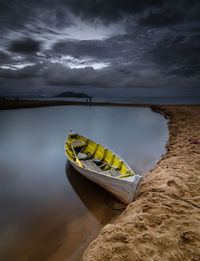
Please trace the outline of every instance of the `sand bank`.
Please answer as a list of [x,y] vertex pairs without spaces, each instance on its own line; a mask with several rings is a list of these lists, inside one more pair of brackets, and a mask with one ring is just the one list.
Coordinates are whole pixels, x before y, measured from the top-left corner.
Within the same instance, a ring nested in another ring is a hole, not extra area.
[[101,231],[98,237],[90,244],[83,257],[83,261],[104,261],[108,260],[123,261],[127,260],[132,261],[159,261],[163,260],[178,261],[191,260],[196,261],[200,261],[200,144],[191,144],[190,140],[200,140],[200,106],[154,106],[152,109],[160,112],[170,119],[169,124],[170,138],[167,145],[167,152],[158,163],[155,169],[150,172],[142,181],[138,191],[136,200],[127,206],[124,212],[111,224],[106,225]]

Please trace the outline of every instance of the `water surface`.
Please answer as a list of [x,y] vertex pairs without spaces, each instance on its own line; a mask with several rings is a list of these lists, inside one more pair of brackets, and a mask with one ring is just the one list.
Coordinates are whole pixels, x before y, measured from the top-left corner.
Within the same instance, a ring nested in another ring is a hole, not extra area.
[[0,111],[0,208],[0,260],[30,261],[59,260],[79,260],[82,253],[87,245],[97,234],[102,227],[121,212],[114,210],[107,204],[109,195],[101,188],[79,175],[73,168],[68,165],[64,152],[64,142],[70,128],[89,138],[112,149],[126,160],[136,173],[143,175],[149,172],[165,152],[165,145],[168,138],[167,122],[162,116],[153,112],[147,108],[110,107],[64,106],[62,107],[54,107]]

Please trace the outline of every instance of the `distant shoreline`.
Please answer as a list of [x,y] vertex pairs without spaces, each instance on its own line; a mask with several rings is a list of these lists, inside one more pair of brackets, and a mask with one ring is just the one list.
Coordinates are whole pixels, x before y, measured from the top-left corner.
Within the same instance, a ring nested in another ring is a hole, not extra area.
[[[29,100],[0,100],[0,110],[20,109],[27,108],[42,107],[57,106],[76,105],[84,105],[88,106],[92,105],[93,106],[124,106],[128,107],[133,106],[133,104],[131,103],[124,104],[120,103],[116,103],[98,102],[91,102],[71,101],[52,101],[54,100],[49,101]],[[147,106],[149,105],[141,104],[134,104],[134,107],[135,106],[142,107]]]
[[[54,100],[49,101],[29,100],[8,100],[0,99],[0,110],[20,109],[29,108],[43,107],[56,106],[78,105],[95,106],[112,106],[133,107],[151,107],[155,105],[153,104],[139,104],[129,103],[105,102],[91,102],[71,101],[52,101]],[[178,106],[199,106],[195,104],[189,105],[184,105],[179,104]],[[174,106],[170,104],[169,104],[168,106]],[[160,104],[156,104],[157,107]]]

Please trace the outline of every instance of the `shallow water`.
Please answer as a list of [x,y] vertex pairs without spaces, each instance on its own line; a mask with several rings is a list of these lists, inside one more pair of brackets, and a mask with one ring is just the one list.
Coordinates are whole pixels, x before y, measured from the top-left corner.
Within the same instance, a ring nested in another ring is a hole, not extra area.
[[71,128],[85,136],[112,149],[126,160],[136,173],[143,175],[153,168],[165,152],[165,147],[168,137],[167,121],[160,115],[153,112],[147,108],[110,107],[64,106],[62,107],[54,107],[0,111],[0,195],[0,260],[30,261],[41,260],[79,260],[82,253],[88,244],[105,224],[121,212],[113,209],[108,204],[109,195],[101,188],[79,175],[67,162],[64,152],[64,141]]

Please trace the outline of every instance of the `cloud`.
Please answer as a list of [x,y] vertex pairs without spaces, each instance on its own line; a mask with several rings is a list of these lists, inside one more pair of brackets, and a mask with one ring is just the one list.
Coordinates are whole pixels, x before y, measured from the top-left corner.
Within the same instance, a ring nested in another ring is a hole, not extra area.
[[109,0],[105,1],[101,0],[54,0],[50,1],[44,0],[39,1],[14,0],[1,1],[0,4],[1,23],[0,28],[1,37],[0,56],[0,81],[14,86],[15,80],[19,80],[22,85],[29,82],[35,83],[35,90],[38,90],[37,85],[42,83],[45,88],[53,89],[58,87],[63,88],[72,88],[111,89],[114,93],[114,88],[130,90],[138,88],[147,90],[158,89],[179,90],[183,88],[194,89],[198,87],[200,67],[200,34],[199,10],[200,4],[198,0],[168,1],[161,0],[153,1],[129,0],[121,1]]
[[155,7],[160,7],[163,5],[164,1],[150,1],[146,0],[142,1],[138,0],[132,1],[133,0],[120,1],[110,0],[106,1],[102,0],[97,1],[91,0],[84,0],[86,1],[78,0],[69,0],[68,2],[67,0],[67,5],[72,12],[79,15],[84,19],[93,20],[100,19],[108,23],[122,19],[125,15],[135,15],[135,14],[143,12],[146,8]]
[[132,40],[133,36],[129,34],[125,35],[120,35],[111,37],[107,39],[101,40],[84,40],[80,41],[74,40],[68,40],[68,39],[58,42],[52,46],[52,50],[49,51],[53,54],[57,54],[70,55],[76,57],[89,57],[94,59],[99,60],[107,61],[112,63],[117,61],[121,63],[126,62],[132,59],[137,59],[145,54],[141,52],[142,48],[141,39],[138,40],[136,35],[134,35],[134,40]]
[[0,63],[6,63],[11,60],[10,57],[11,59],[10,55],[2,51],[0,51]]
[[199,1],[193,1],[192,5],[190,0],[186,0],[184,1],[162,1],[160,2],[160,6],[147,8],[143,14],[139,19],[138,21],[140,25],[150,27],[163,27],[172,26],[180,23],[184,23],[188,21],[194,20],[197,15],[200,5]]
[[111,89],[124,88],[124,90],[128,91],[128,89],[141,88],[153,89],[156,88],[165,88],[169,90],[175,88],[184,88],[189,86],[191,81],[196,89],[198,84],[199,77],[194,78],[190,79],[183,76],[171,75],[167,75],[163,74],[160,70],[151,68],[130,72],[115,69],[111,68],[106,68],[102,70],[97,71],[92,68],[77,69],[73,69],[67,68],[61,65],[51,65],[46,69],[45,74],[45,78],[50,85],[71,87],[76,86],[80,88],[84,88],[89,86],[93,89],[98,88],[107,89],[107,88]]
[[25,39],[16,40],[11,42],[10,47],[8,49],[13,52],[20,53],[25,53],[29,54],[30,53],[34,53],[38,51],[40,51],[40,42],[32,39],[30,38],[23,38]]
[[56,64],[52,64],[46,69],[45,73],[45,77],[47,81],[48,84],[53,85],[79,85],[79,86],[92,84],[96,75],[96,71],[92,68],[72,69],[64,67],[66,66]]
[[51,50],[56,53],[68,54],[74,56],[81,56],[99,57],[106,57],[107,55],[107,53],[105,41],[93,40],[86,40],[82,41],[74,40],[67,40],[56,43]]
[[36,78],[42,76],[42,72],[44,67],[43,66],[42,64],[28,65],[30,64],[24,64],[24,66],[22,66],[22,64],[17,67],[19,68],[15,67],[14,69],[1,69],[0,72],[0,78],[15,79],[25,79]]
[[[0,0],[1,20],[1,24],[0,26],[3,31],[8,25],[11,30],[20,30],[30,24],[35,24],[35,28],[38,33],[41,29],[47,26],[51,29],[62,29],[74,24],[74,16],[83,21],[88,21],[98,25],[103,23],[108,25],[132,17],[136,20],[141,20],[145,24],[157,25],[162,24],[167,25],[172,22],[183,20],[189,15],[191,17],[198,17],[197,10],[195,13],[193,9],[198,10],[199,4],[198,0],[190,1],[191,0],[177,1],[173,1],[159,0],[155,1],[143,0],[144,1],[138,0],[133,1],[131,0],[120,1],[112,0],[67,0],[69,1],[61,0],[55,0],[51,1],[43,0],[37,1],[37,3],[33,0],[25,1],[27,0],[6,0],[8,1]],[[39,24],[38,29],[37,24]]]
[[151,51],[152,57],[155,63],[159,65],[162,71],[165,71],[166,74],[171,74],[182,75],[187,77],[189,76],[200,75],[200,56],[198,55],[200,52],[200,37],[195,34],[190,36],[190,35],[185,36],[180,34],[169,33],[160,41],[157,44]]

